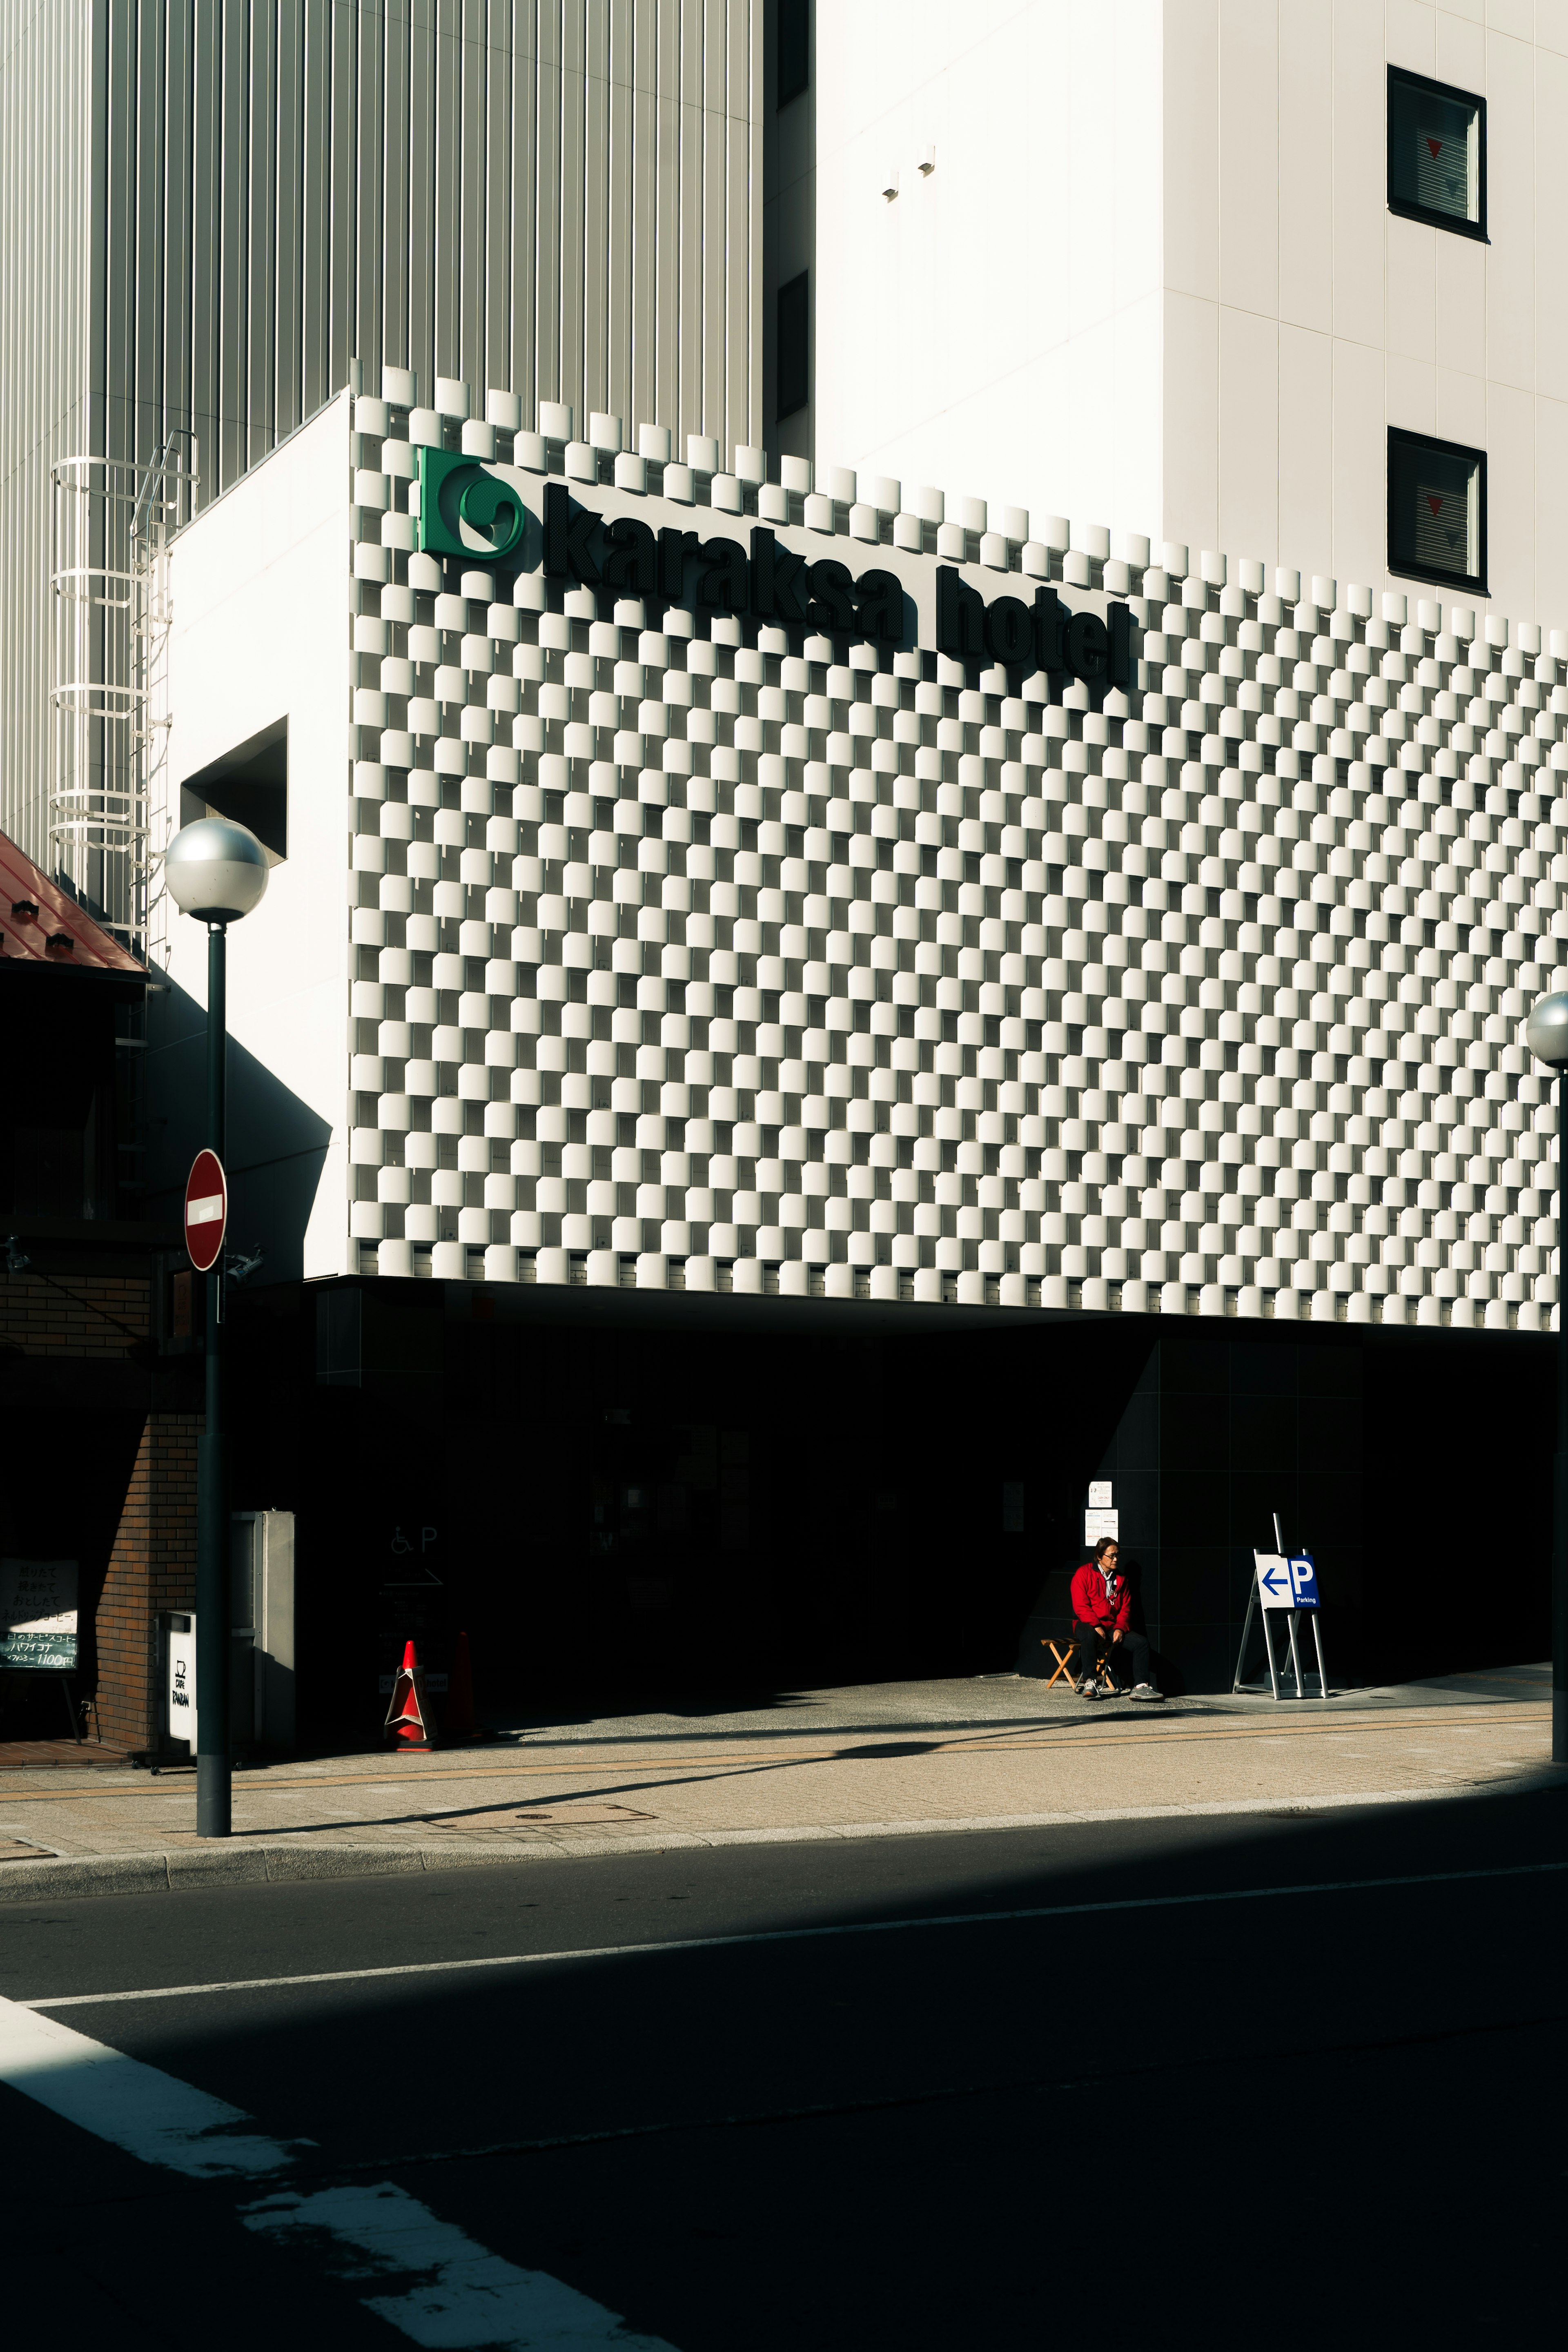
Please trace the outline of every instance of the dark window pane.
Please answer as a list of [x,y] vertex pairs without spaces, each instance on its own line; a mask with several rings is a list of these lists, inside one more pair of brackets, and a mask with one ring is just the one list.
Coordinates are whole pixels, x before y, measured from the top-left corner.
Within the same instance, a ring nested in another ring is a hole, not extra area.
[[781,107],[805,91],[809,82],[809,0],[777,0],[777,83],[776,104]]
[[1484,108],[1479,99],[1395,71],[1390,73],[1388,135],[1390,203],[1441,226],[1484,233]]
[[1393,569],[1445,583],[1478,588],[1485,577],[1485,453],[1393,430],[1388,446],[1390,565]]
[[809,275],[804,272],[778,290],[776,329],[776,414],[781,419],[805,406],[809,396]]

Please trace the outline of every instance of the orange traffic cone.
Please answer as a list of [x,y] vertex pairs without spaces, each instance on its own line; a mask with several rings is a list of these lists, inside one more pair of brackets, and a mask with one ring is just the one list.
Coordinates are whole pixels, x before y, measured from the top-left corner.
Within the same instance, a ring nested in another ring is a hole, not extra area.
[[402,1668],[397,1675],[384,1729],[392,1733],[395,1746],[402,1752],[429,1749],[434,1745],[430,1733],[423,1669],[418,1664],[414,1641],[407,1641]]
[[448,1681],[447,1701],[443,1713],[443,1732],[447,1738],[473,1738],[477,1729],[469,1649],[466,1633],[459,1631],[456,1637]]

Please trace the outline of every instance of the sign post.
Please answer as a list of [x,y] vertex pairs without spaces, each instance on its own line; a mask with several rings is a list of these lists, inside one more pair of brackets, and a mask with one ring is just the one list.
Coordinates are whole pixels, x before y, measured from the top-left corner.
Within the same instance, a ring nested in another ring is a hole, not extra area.
[[[197,1602],[192,1647],[195,1666],[191,1749],[197,1766],[197,1835],[227,1836],[232,1824],[229,1700],[229,1597],[226,1433],[224,1426],[222,1259],[228,1210],[226,1177],[216,1148],[198,1152],[188,1178],[184,1202],[184,1237],[191,1264],[205,1279],[205,1408],[204,1432],[197,1443]],[[225,1118],[226,1040],[223,929],[216,925],[209,933],[208,1129],[221,1145]]]
[[1255,1567],[1233,1684],[1233,1693],[1241,1692],[1255,1607],[1260,1611],[1273,1698],[1280,1700],[1279,1663],[1276,1656],[1273,1623],[1281,1614],[1284,1618],[1296,1698],[1307,1696],[1298,1641],[1298,1618],[1304,1613],[1310,1619],[1316,1650],[1321,1696],[1326,1699],[1330,1695],[1321,1624],[1321,1605],[1315,1563],[1304,1548],[1288,1555],[1281,1545],[1277,1514],[1275,1517],[1276,1551],[1254,1550]]
[[197,1836],[225,1838],[232,1832],[229,1716],[229,1610],[226,1443],[223,1422],[221,1255],[227,1215],[227,1190],[221,1163],[226,1136],[226,927],[256,908],[268,887],[268,855],[253,833],[229,818],[205,816],[182,828],[164,852],[163,877],[171,898],[183,911],[208,926],[206,1042],[208,1149],[197,1156],[185,1193],[185,1233],[192,1263],[205,1277],[205,1413],[204,1433],[197,1442]]

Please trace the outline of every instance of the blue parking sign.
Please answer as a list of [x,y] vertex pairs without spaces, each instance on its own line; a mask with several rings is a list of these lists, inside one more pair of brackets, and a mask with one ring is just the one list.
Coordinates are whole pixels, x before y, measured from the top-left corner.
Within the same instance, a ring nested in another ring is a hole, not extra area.
[[1320,1605],[1320,1600],[1315,1564],[1310,1554],[1302,1551],[1289,1557],[1288,1563],[1292,1592],[1293,1606],[1298,1610],[1315,1609]]

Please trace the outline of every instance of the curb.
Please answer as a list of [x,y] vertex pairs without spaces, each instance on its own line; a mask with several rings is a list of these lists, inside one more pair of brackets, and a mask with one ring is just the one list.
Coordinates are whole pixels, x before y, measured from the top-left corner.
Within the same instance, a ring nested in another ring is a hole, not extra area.
[[1452,1788],[1362,1791],[1320,1797],[1215,1801],[1174,1805],[689,1832],[598,1839],[561,1837],[489,1846],[437,1847],[333,1844],[248,1843],[112,1855],[48,1857],[0,1864],[0,1905],[95,1895],[165,1894],[222,1886],[414,1874],[510,1863],[715,1850],[720,1848],[1036,1830],[1161,1820],[1285,1816],[1360,1808],[1461,1801],[1496,1793],[1523,1794],[1544,1790],[1568,1790],[1568,1773],[1551,1768]]

